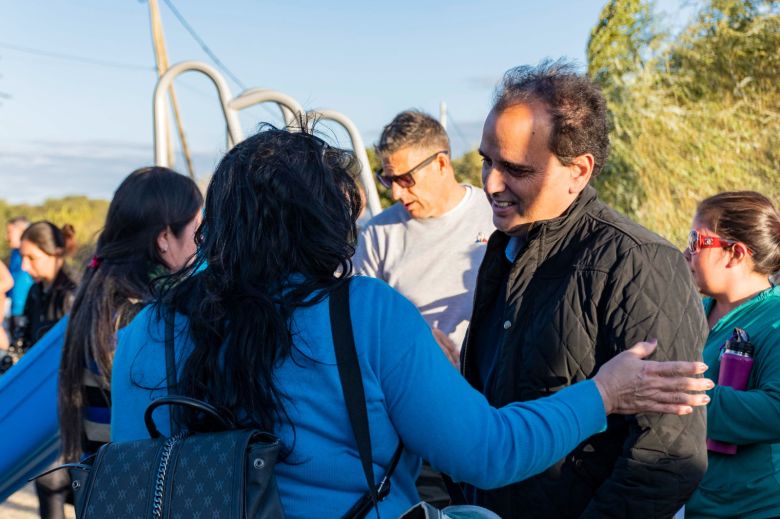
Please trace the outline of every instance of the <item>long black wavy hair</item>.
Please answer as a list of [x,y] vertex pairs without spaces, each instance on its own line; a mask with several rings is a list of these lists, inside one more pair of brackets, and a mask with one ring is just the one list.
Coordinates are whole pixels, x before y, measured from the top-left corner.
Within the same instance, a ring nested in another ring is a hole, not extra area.
[[[263,125],[259,132],[230,150],[217,167],[207,190],[203,221],[196,234],[200,246],[195,263],[174,276],[163,293],[158,311],[169,305],[189,318],[189,331],[194,344],[179,379],[178,391],[232,413],[239,425],[270,430],[287,415],[273,375],[274,368],[289,356],[293,345],[289,319],[296,308],[317,304],[351,275],[356,236],[356,221],[361,205],[359,192],[353,177],[357,164],[353,153],[332,147],[307,130],[290,131]],[[203,427],[198,415],[182,410],[175,420],[187,427]]]
[[98,390],[110,388],[111,373],[117,330],[129,322],[145,302],[152,300],[151,282],[153,277],[165,272],[165,263],[157,246],[157,236],[168,227],[177,238],[202,207],[203,198],[196,184],[190,179],[167,168],[149,167],[134,171],[119,186],[109,206],[105,223],[97,242],[95,257],[84,273],[70,314],[62,356],[59,379],[59,409],[64,457],[68,460],[77,460],[82,452],[83,424],[83,408],[86,403],[86,391],[83,384],[85,366],[93,360],[97,366]]

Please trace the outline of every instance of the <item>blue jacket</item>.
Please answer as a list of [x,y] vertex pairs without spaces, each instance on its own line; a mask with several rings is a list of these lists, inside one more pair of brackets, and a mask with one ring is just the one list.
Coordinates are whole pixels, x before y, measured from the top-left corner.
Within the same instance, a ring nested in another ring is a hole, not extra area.
[[7,296],[11,298],[11,316],[23,316],[25,304],[29,290],[33,286],[34,281],[30,275],[21,269],[22,260],[19,249],[12,249],[9,262],[9,269],[15,285],[9,291]]
[[[414,484],[423,457],[455,479],[486,488],[496,487],[537,474],[566,454],[581,441],[602,429],[606,422],[602,400],[592,380],[577,384],[552,397],[495,409],[456,372],[439,349],[425,321],[411,303],[380,280],[356,276],[350,287],[353,327],[366,395],[376,476],[380,479],[400,438],[407,448],[394,474],[390,496],[380,504],[381,517],[396,517],[419,499]],[[293,354],[275,370],[279,388],[287,396],[286,411],[294,427],[282,423],[274,432],[293,450],[289,460],[276,466],[277,481],[287,518],[339,517],[367,490],[342,394],[331,335],[327,298],[315,306],[297,309],[292,318]],[[164,326],[150,306],[120,333],[112,377],[112,441],[122,441],[147,437],[142,414],[151,400],[165,394]],[[181,367],[192,346],[185,317],[177,316],[176,365]],[[158,422],[164,432],[168,421],[165,409],[159,411]]]

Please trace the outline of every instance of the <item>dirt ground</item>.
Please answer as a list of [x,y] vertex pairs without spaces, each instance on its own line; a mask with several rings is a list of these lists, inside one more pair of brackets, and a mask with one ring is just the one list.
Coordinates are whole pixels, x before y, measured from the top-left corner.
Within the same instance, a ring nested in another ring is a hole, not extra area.
[[[0,504],[0,518],[7,519],[36,519],[39,517],[38,508],[38,501],[33,484],[31,483],[10,497],[4,502]],[[72,505],[66,505],[65,512],[66,519],[75,519],[75,514]]]

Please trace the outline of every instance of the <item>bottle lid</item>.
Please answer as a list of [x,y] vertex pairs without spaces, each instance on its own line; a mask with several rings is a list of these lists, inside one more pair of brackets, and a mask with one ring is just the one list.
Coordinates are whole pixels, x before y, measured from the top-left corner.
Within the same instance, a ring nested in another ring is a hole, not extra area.
[[743,329],[739,328],[735,328],[733,334],[725,344],[723,349],[749,356],[753,355],[754,348],[751,342],[750,342],[748,333]]

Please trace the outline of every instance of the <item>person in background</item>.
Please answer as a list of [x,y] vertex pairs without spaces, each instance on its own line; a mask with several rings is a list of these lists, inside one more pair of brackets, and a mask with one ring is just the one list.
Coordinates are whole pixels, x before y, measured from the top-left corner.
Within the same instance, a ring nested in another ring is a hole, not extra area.
[[382,162],[382,169],[377,175],[381,184],[390,191],[395,204],[370,220],[360,237],[353,262],[357,273],[382,279],[414,303],[430,326],[439,345],[454,365],[458,366],[460,349],[469,323],[477,273],[486,248],[487,239],[494,230],[490,206],[480,189],[456,180],[450,157],[451,151],[448,135],[439,122],[429,115],[419,111],[410,110],[399,113],[383,130],[376,147],[377,155]]
[[[22,268],[36,281],[29,292],[22,317],[24,318],[19,330],[15,333],[21,340],[22,353],[31,347],[58,321],[69,312],[74,300],[77,283],[77,278],[65,263],[65,257],[72,253],[75,247],[75,232],[72,226],[66,225],[61,229],[50,221],[39,221],[30,225],[21,236],[20,249],[22,260]],[[64,519],[64,504],[68,498],[70,487],[70,480],[61,470],[36,479],[35,484],[42,519]]]
[[60,228],[48,221],[38,221],[30,225],[21,236],[20,249],[22,260],[22,269],[31,276],[34,282],[27,296],[23,313],[24,321],[21,332],[24,350],[28,349],[60,319],[69,312],[73,302],[78,279],[69,266],[65,265],[65,258],[75,251],[75,230],[69,223]]
[[[686,378],[705,369],[696,362],[658,363],[638,360],[653,351],[654,344],[642,343],[605,364],[595,376],[550,398],[493,409],[450,365],[415,306],[381,280],[356,275],[350,282],[360,200],[352,174],[354,154],[327,145],[308,131],[263,130],[232,148],[218,165],[209,185],[202,224],[197,232],[198,251],[195,261],[164,284],[159,303],[145,308],[119,335],[112,375],[112,441],[148,438],[143,412],[154,397],[166,395],[164,320],[174,318],[174,348],[179,372],[177,392],[231,412],[240,426],[275,432],[283,446],[283,457],[274,469],[286,518],[341,517],[368,489],[340,385],[331,332],[328,296],[348,283],[352,326],[365,395],[375,469],[381,478],[400,440],[405,448],[392,478],[390,494],[376,506],[383,517],[397,517],[419,499],[414,485],[422,456],[460,480],[491,488],[540,471],[589,436],[604,428],[608,413],[664,412],[689,413],[707,397],[686,392],[712,387],[709,380]],[[180,427],[192,428],[199,417],[186,411],[173,416]],[[163,434],[170,432],[168,409],[159,409],[156,419]]]
[[686,506],[685,517],[699,519],[721,517],[759,518],[780,517],[780,287],[771,285],[767,277],[780,269],[780,215],[769,199],[757,192],[741,191],[720,193],[701,202],[697,209],[685,254],[695,281],[705,298],[703,303],[710,330],[702,357],[709,368],[704,376],[718,381],[722,346],[737,327],[746,331],[753,346],[753,363],[747,388],[742,391],[719,385],[708,392],[711,400],[707,408],[707,430],[709,439],[737,445],[736,455],[708,451],[708,469],[701,483]]
[[[438,121],[429,115],[418,111],[405,111],[398,114],[382,131],[376,150],[383,167],[377,178],[398,202],[370,220],[361,234],[353,263],[357,273],[382,279],[414,303],[429,325],[439,345],[454,366],[458,367],[460,350],[471,315],[477,272],[486,248],[487,237],[494,231],[490,206],[478,187],[457,183],[450,159],[451,148],[447,133]],[[423,500],[441,508],[450,502],[450,495],[439,473],[425,462],[417,486]]]
[[[11,291],[14,285],[14,281],[11,273],[4,263],[0,263],[0,309],[4,309],[6,306],[6,294]],[[9,346],[9,341],[5,326],[0,326],[0,363],[4,361],[7,350]],[[0,365],[0,373],[4,371]]]
[[27,295],[34,282],[31,276],[22,269],[22,258],[19,249],[22,235],[29,225],[29,221],[25,217],[19,216],[13,218],[8,221],[6,227],[8,244],[10,249],[9,266],[8,266],[13,279],[13,287],[7,294],[11,302],[10,314],[11,320],[9,329],[14,330],[14,320],[23,314]]
[[91,454],[110,439],[111,369],[116,343],[116,332],[131,321],[142,307],[150,301],[153,280],[184,267],[195,252],[194,234],[200,219],[202,196],[194,181],[167,168],[151,167],[134,171],[120,185],[110,203],[104,227],[98,238],[95,254],[84,273],[69,316],[59,375],[59,408],[63,456],[66,462],[77,461],[84,454]]

